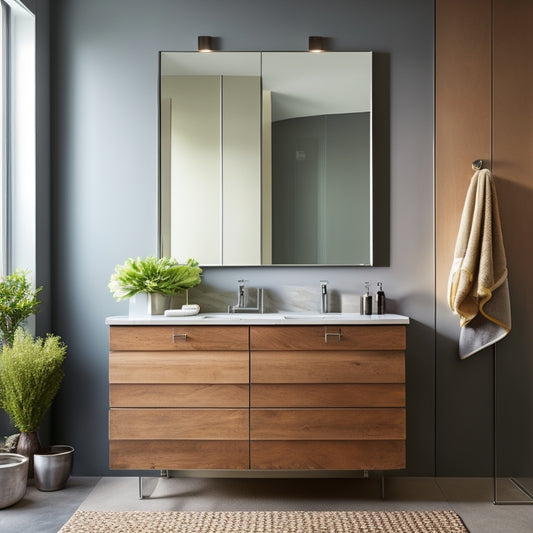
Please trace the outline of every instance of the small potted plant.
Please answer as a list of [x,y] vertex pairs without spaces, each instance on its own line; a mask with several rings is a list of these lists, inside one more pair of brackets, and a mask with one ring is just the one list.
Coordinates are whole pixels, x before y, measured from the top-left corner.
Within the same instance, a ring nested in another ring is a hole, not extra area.
[[130,299],[130,315],[163,314],[169,307],[170,296],[185,292],[188,298],[188,290],[200,284],[202,270],[194,259],[189,259],[184,265],[173,259],[165,257],[157,258],[153,256],[143,258],[127,259],[123,265],[117,265],[108,285],[111,292],[116,300]]
[[36,312],[37,307],[40,303],[37,299],[37,294],[42,290],[42,286],[33,290],[27,271],[17,269],[13,274],[6,275],[0,279],[0,332],[2,345],[11,345],[14,338],[15,332],[24,320]]
[[64,374],[62,366],[66,354],[67,346],[61,342],[60,337],[49,334],[45,339],[38,338],[34,339],[32,335],[21,327],[15,332],[12,344],[5,344],[0,354],[0,407],[7,412],[16,428],[21,432],[17,444],[17,453],[30,457],[29,474],[33,474],[32,459],[33,455],[40,447],[37,431],[44,416],[50,407],[61,383]]

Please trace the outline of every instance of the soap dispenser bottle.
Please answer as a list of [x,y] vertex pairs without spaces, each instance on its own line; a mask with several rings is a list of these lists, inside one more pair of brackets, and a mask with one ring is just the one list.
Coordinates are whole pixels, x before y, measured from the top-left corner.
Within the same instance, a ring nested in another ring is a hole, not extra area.
[[382,282],[377,282],[378,290],[376,294],[376,302],[377,314],[385,314],[386,312],[386,305],[385,294],[383,290],[383,286]]
[[360,314],[365,315],[372,315],[372,297],[370,293],[370,283],[365,281],[365,294],[361,298]]

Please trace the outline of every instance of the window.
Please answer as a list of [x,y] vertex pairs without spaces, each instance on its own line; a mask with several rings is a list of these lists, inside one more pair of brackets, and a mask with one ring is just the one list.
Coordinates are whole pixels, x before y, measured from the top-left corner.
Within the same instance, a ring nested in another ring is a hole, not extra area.
[[8,268],[7,261],[7,220],[8,216],[7,201],[7,148],[6,144],[7,134],[7,103],[6,92],[7,68],[6,39],[8,34],[7,29],[7,7],[2,1],[0,13],[0,38],[2,45],[0,51],[0,99],[1,111],[0,134],[0,161],[1,165],[0,188],[0,274],[5,274]]
[[2,116],[0,137],[1,147],[0,155],[1,159],[0,244],[0,268],[2,274],[9,273],[15,268],[28,269],[34,276],[35,266],[35,186],[36,164],[35,126],[35,16],[18,0],[0,0],[1,4],[1,98]]

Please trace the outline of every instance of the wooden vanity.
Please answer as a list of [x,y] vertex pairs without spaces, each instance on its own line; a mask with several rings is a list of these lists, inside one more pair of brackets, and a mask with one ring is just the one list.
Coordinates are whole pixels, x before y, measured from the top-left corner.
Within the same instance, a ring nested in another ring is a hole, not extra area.
[[110,319],[110,348],[109,371],[110,393],[109,429],[111,469],[151,469],[174,470],[205,469],[258,470],[387,470],[405,468],[406,417],[405,376],[406,323],[338,324],[278,324],[255,320],[237,325],[193,321],[165,324],[165,320],[143,323]]

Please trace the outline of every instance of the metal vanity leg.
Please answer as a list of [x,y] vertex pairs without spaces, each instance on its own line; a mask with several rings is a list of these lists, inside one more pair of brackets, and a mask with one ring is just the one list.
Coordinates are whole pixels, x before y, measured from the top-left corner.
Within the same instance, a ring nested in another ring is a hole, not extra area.
[[385,500],[385,477],[382,473],[381,477],[381,481],[380,485],[381,491],[381,499]]
[[[142,476],[138,476],[138,499],[140,500],[144,499],[143,492],[143,480]],[[160,477],[163,478],[169,478],[169,471],[166,469],[161,469],[160,472]]]

